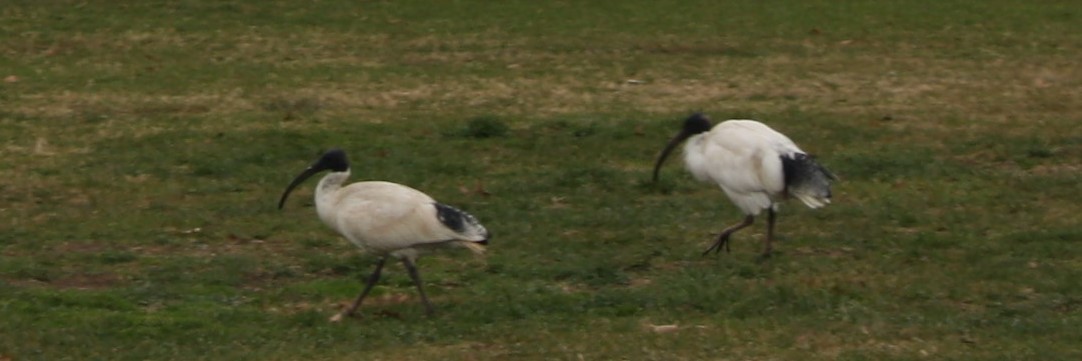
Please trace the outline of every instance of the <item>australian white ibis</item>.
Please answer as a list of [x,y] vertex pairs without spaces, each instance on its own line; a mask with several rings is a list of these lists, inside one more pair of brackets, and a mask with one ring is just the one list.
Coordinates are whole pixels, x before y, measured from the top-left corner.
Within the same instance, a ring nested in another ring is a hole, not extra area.
[[728,120],[711,127],[710,119],[703,114],[697,113],[685,119],[682,130],[670,141],[661,153],[654,167],[653,180],[657,181],[660,167],[674,148],[685,140],[684,157],[686,167],[698,180],[716,183],[736,206],[746,215],[743,221],[724,229],[713,245],[703,253],[718,252],[723,247],[729,252],[729,238],[735,232],[752,224],[754,220],[763,210],[767,211],[768,223],[764,246],[763,256],[767,258],[771,254],[776,212],[780,202],[789,197],[795,197],[811,208],[820,208],[829,203],[831,196],[830,184],[837,178],[798,147],[786,136],[759,122],[752,120]]
[[285,190],[277,207],[281,209],[291,191],[308,178],[325,170],[330,172],[319,181],[315,193],[315,205],[320,219],[331,228],[357,246],[379,257],[374,272],[368,277],[365,287],[351,306],[331,318],[335,322],[353,314],[380,277],[381,271],[388,256],[401,259],[419,293],[427,314],[432,315],[434,310],[425,294],[415,263],[421,252],[440,246],[455,245],[465,247],[479,254],[484,252],[490,233],[470,214],[438,202],[420,191],[400,184],[378,181],[367,181],[343,185],[350,174],[350,168],[345,151],[334,149],[327,152],[294,179]]

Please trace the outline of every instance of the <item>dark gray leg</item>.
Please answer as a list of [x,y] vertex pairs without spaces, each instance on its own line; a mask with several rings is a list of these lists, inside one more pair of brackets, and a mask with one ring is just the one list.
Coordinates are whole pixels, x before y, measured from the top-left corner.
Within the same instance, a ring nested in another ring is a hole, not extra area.
[[422,281],[421,280],[418,271],[412,261],[407,258],[402,258],[403,263],[407,269],[411,278],[415,284],[417,288],[421,298],[426,310],[426,314],[431,317],[434,313],[434,310],[427,297],[423,289]]
[[749,215],[740,223],[729,227],[722,231],[717,240],[710,248],[703,252],[703,257],[713,251],[717,254],[723,246],[726,249],[727,253],[730,252],[729,241],[730,236],[737,231],[754,223],[754,216]]
[[351,316],[360,305],[363,300],[380,278],[381,272],[386,260],[385,257],[378,260],[375,270],[369,277],[363,290],[353,303],[349,308],[332,317],[330,321],[335,322],[339,321],[346,316]]
[[764,249],[762,256],[764,258],[770,257],[772,250],[772,242],[774,238],[774,229],[775,225],[776,213],[772,208],[768,208],[768,226]]

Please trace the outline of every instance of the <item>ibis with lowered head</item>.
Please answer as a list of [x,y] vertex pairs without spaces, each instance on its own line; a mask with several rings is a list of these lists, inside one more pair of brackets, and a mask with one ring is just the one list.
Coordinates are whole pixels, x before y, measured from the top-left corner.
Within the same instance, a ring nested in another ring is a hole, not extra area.
[[681,130],[662,151],[654,166],[653,181],[657,181],[660,168],[670,153],[682,142],[687,141],[684,150],[685,166],[697,180],[716,183],[728,197],[745,215],[742,221],[723,230],[712,245],[703,254],[720,251],[723,247],[729,252],[729,238],[735,232],[753,224],[755,218],[765,210],[767,214],[767,233],[764,240],[763,258],[769,257],[772,251],[776,213],[780,202],[790,197],[795,197],[811,208],[820,208],[831,202],[831,183],[837,179],[832,173],[799,148],[786,136],[762,123],[752,120],[728,120],[711,127],[710,118],[700,113],[696,113],[685,119]]
[[368,278],[362,291],[350,306],[330,319],[333,323],[353,314],[378,280],[387,257],[394,257],[403,263],[416,287],[427,314],[431,316],[434,310],[426,295],[415,263],[421,253],[442,246],[461,246],[479,254],[484,253],[490,233],[470,214],[439,202],[414,188],[394,183],[379,181],[366,181],[345,185],[350,173],[350,166],[345,151],[333,149],[326,152],[310,166],[292,180],[280,198],[278,208],[282,209],[291,191],[308,178],[323,171],[328,171],[315,188],[315,206],[319,217],[325,224],[355,245],[378,257],[375,269]]

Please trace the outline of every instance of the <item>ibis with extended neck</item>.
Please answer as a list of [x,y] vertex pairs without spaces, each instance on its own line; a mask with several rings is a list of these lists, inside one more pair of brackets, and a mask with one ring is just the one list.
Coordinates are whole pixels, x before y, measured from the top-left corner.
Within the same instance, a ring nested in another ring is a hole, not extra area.
[[417,258],[423,252],[443,246],[462,246],[478,254],[483,253],[491,234],[473,216],[463,211],[436,201],[431,197],[411,187],[389,182],[369,181],[345,184],[350,174],[350,167],[345,151],[334,149],[325,153],[291,182],[280,198],[278,209],[282,208],[292,190],[311,176],[328,170],[315,188],[315,205],[319,218],[329,227],[355,245],[378,257],[375,269],[368,278],[362,291],[350,306],[331,318],[334,323],[354,313],[379,279],[383,266],[389,256],[401,260],[415,285],[427,314],[432,315],[434,310],[425,293],[416,265]]

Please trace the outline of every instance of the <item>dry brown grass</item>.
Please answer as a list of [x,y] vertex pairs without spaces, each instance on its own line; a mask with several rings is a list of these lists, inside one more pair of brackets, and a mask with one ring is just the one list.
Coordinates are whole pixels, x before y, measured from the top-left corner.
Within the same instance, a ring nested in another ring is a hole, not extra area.
[[[525,117],[545,117],[603,110],[663,113],[696,109],[739,109],[744,112],[769,113],[780,107],[796,107],[806,111],[865,115],[871,119],[886,118],[902,120],[897,126],[916,131],[947,131],[944,119],[963,117],[983,123],[1024,126],[1034,119],[1046,123],[1057,115],[1082,113],[1075,90],[1082,84],[1082,73],[1072,60],[1066,58],[973,60],[912,58],[884,58],[833,52],[811,59],[780,55],[749,59],[724,57],[705,60],[690,70],[680,66],[639,71],[632,75],[595,65],[544,75],[531,73],[501,78],[449,74],[432,77],[393,75],[376,82],[364,82],[367,60],[360,58],[339,61],[338,65],[356,69],[345,76],[348,81],[316,81],[297,87],[270,86],[258,91],[200,89],[178,94],[153,94],[92,90],[48,90],[22,95],[10,111],[37,118],[72,119],[90,113],[125,121],[107,124],[98,130],[106,137],[114,126],[131,132],[132,122],[166,116],[224,117],[265,113],[269,121],[282,116],[266,110],[266,103],[278,99],[310,99],[319,105],[316,111],[320,117],[345,118],[366,122],[382,122],[388,115],[402,112],[431,113],[456,113],[478,108],[498,108],[506,115]],[[448,67],[470,66],[474,59],[456,56],[456,51],[418,52],[416,56],[435,60]],[[524,52],[511,59],[485,59],[485,66],[515,66],[520,63],[553,61],[544,54]],[[591,61],[581,58],[554,60],[558,63]],[[335,61],[316,55],[310,61]],[[433,46],[419,38],[417,46]],[[243,126],[259,127],[264,125],[249,122]]]

